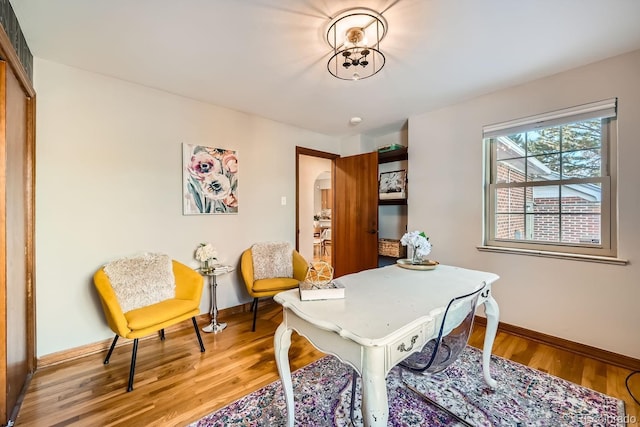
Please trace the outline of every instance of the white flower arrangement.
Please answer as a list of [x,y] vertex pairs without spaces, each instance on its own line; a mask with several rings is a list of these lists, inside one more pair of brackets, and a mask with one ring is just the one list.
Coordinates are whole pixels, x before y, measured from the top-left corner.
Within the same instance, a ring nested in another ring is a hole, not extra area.
[[216,250],[211,243],[200,243],[195,252],[195,259],[202,263],[213,260],[217,260],[218,254]]
[[432,246],[429,239],[424,232],[420,231],[411,231],[413,232],[408,232],[403,235],[400,241],[403,246],[411,246],[414,252],[413,257],[422,258],[428,255],[431,251]]

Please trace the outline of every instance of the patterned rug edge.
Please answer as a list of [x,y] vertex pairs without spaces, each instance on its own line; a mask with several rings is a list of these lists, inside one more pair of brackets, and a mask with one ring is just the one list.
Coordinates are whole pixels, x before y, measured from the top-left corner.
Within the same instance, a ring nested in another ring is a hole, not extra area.
[[[458,385],[467,377],[477,377],[478,373],[466,375],[469,368],[479,364],[481,350],[469,346],[460,357],[469,359],[462,372],[455,372],[456,363],[448,369],[449,375],[416,376],[417,386],[422,387],[427,395],[434,389],[445,388],[452,395],[445,398],[445,403],[461,406],[455,409],[459,414],[467,412],[465,416],[476,425],[512,425],[514,419],[523,419],[527,426],[567,425],[578,426],[597,425],[619,427],[626,426],[625,401],[499,356],[492,355],[492,374],[495,378],[494,369],[502,376],[515,372],[519,374],[516,386],[522,388],[517,394],[503,390],[493,396],[494,392],[485,385],[483,389],[476,392],[482,399],[487,398],[486,407],[472,403],[459,405],[471,393]],[[350,395],[350,368],[341,363],[334,356],[328,355],[292,372],[296,400],[296,424],[345,426],[351,425],[347,408]],[[285,412],[281,384],[279,379],[230,403],[193,423],[189,427],[240,425],[260,426],[282,421]],[[406,394],[406,387],[395,387],[392,379],[388,389],[391,412],[402,413],[394,419],[390,418],[391,425],[417,425],[412,422],[429,423],[421,425],[455,425],[452,418],[428,407],[413,393]],[[537,399],[541,396],[544,400],[553,395],[556,399],[548,413],[535,414],[534,422],[529,422],[525,411],[508,407],[502,415],[502,409],[492,405],[513,400]],[[301,404],[299,400],[320,399],[323,393],[330,397],[311,405]],[[316,372],[311,381],[304,381],[304,374]],[[592,407],[601,408],[607,412],[593,412]],[[511,390],[513,385],[503,384],[504,390]],[[474,387],[480,390],[480,380],[473,378],[479,384]],[[499,395],[503,398],[490,403]],[[306,412],[298,414],[302,406]],[[362,422],[358,417],[356,426]],[[317,420],[332,420],[323,423]],[[434,380],[438,384],[428,384]]]

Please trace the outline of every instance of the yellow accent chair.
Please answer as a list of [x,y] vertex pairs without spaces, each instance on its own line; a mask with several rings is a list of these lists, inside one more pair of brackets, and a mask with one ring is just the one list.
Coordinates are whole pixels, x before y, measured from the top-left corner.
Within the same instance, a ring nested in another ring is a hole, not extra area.
[[[199,344],[201,353],[205,351],[195,316],[200,314],[200,303],[204,282],[201,275],[189,267],[166,256],[164,267],[171,281],[176,280],[171,284],[170,295],[165,294],[159,297],[160,301],[141,307],[127,310],[127,306],[123,303],[121,295],[117,293],[119,289],[114,278],[104,271],[109,265],[101,267],[94,275],[94,284],[98,292],[107,322],[115,336],[104,361],[105,366],[108,362],[119,337],[134,339],[127,392],[132,391],[139,338],[146,336],[159,331],[161,340],[165,339],[164,328],[168,327],[191,318]],[[138,292],[149,295],[154,292],[153,280],[145,281],[139,279],[141,275],[136,275],[136,269],[131,269],[131,275],[139,288]],[[131,290],[134,285],[127,285]]]
[[253,318],[252,331],[255,331],[256,322],[259,298],[267,297],[271,297],[280,292],[298,287],[300,282],[305,280],[308,268],[308,263],[300,253],[291,248],[292,260],[292,273],[291,277],[276,277],[256,278],[254,274],[254,257],[252,251],[255,245],[241,253],[241,272],[247,290],[250,296],[254,298],[252,304]]

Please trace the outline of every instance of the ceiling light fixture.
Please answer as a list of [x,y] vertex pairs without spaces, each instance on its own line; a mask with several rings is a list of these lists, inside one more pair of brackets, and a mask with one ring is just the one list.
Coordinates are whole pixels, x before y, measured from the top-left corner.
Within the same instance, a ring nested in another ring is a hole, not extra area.
[[381,14],[370,9],[365,8],[347,9],[335,17],[330,21],[327,33],[327,41],[333,49],[333,53],[327,64],[328,71],[337,78],[345,80],[359,80],[373,76],[381,70],[385,63],[385,57],[380,50],[380,42],[386,34],[387,28],[387,21]]

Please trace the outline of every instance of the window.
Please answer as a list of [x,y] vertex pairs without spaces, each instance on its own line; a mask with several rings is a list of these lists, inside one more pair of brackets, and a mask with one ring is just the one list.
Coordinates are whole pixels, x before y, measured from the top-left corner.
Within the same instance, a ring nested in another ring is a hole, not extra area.
[[485,245],[490,246],[612,257],[616,256],[615,235],[614,165],[616,140],[616,98],[527,118],[485,127],[483,133],[487,154],[487,181],[485,197]]

